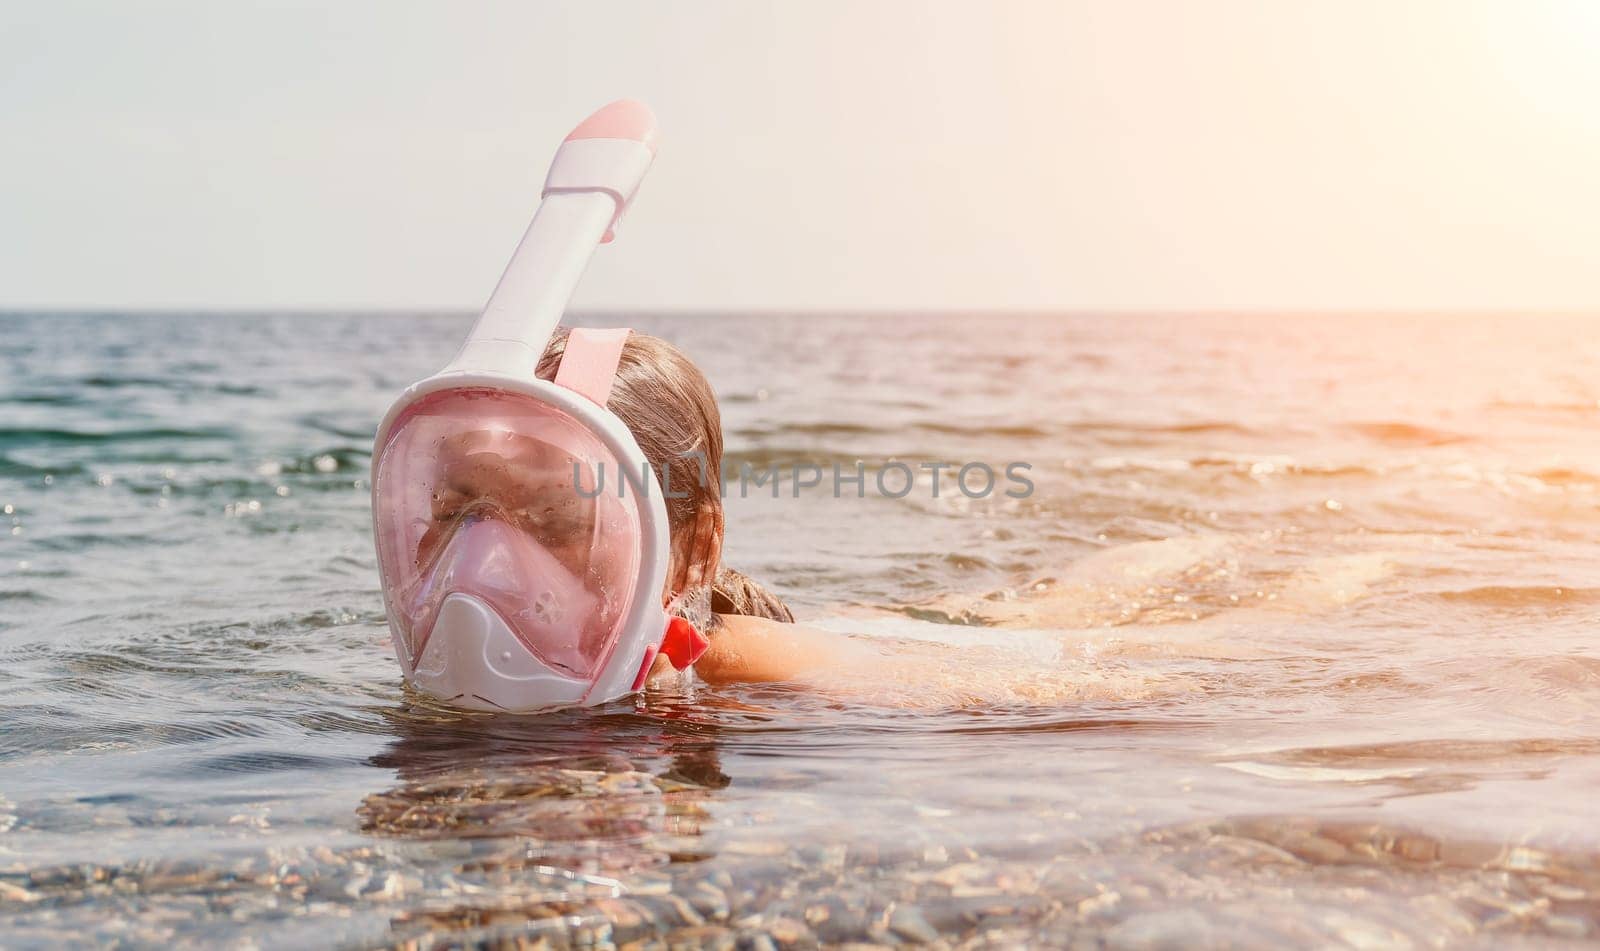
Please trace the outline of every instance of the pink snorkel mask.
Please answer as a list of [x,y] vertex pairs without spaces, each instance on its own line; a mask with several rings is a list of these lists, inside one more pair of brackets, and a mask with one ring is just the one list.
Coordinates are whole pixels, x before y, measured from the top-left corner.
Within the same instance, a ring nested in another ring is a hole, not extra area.
[[654,118],[643,104],[620,100],[595,113],[568,136],[552,163],[536,215],[466,343],[446,368],[408,388],[385,416],[375,443],[372,485],[376,546],[391,634],[404,674],[414,687],[462,708],[511,711],[604,703],[640,689],[658,652],[682,669],[702,653],[706,641],[680,618],[669,622],[663,600],[669,557],[669,528],[657,479],[627,427],[605,407],[628,330],[572,330],[554,383],[539,380],[534,371],[596,244],[608,242],[654,156]]

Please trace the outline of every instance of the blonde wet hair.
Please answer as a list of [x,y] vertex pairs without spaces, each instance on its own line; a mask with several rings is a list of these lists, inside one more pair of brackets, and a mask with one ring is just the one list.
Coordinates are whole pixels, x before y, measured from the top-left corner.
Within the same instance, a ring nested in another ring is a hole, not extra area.
[[[753,579],[721,565],[724,519],[721,492],[723,441],[720,410],[708,379],[687,355],[667,341],[635,331],[628,336],[619,359],[616,377],[606,406],[628,427],[660,481],[672,487],[665,501],[671,537],[672,559],[667,595],[681,613],[703,629],[711,627],[714,614],[743,614],[792,623],[794,617],[784,602]],[[552,338],[536,369],[539,379],[553,380],[566,349],[567,331],[561,328]]]

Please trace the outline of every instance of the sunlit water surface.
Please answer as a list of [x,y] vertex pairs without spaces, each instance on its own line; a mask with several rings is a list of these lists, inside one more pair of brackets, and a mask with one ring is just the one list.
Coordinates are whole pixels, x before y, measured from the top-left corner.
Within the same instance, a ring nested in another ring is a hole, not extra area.
[[878,639],[919,659],[904,677],[756,687],[684,687],[592,710],[537,717],[472,717],[429,708],[402,690],[380,609],[366,483],[372,430],[395,393],[445,360],[469,323],[464,317],[9,315],[0,321],[0,945],[43,948],[74,940],[161,947],[648,943],[766,948],[849,942],[1174,947],[1254,945],[1528,947],[1600,940],[1600,319],[630,317],[686,348],[712,378],[723,404],[730,464],[1030,463],[1031,497],[967,500],[946,474],[936,499],[928,476],[905,499],[833,497],[830,484],[777,498],[729,496],[728,561],[779,589],[806,619]]

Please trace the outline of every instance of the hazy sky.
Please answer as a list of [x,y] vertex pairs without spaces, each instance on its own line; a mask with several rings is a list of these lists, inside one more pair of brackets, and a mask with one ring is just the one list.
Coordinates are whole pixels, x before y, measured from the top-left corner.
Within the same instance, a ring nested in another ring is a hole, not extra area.
[[549,155],[568,129],[594,108],[624,95],[650,102],[661,121],[660,155],[617,242],[599,251],[576,303],[603,308],[1600,308],[1600,2],[1202,2],[797,2],[242,3],[0,1],[0,306],[476,308],[486,296],[533,210]]

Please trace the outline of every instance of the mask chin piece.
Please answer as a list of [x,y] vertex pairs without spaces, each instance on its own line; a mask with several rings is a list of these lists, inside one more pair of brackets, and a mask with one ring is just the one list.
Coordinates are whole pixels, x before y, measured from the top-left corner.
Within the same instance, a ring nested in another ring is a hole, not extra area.
[[445,597],[424,650],[410,678],[417,689],[454,706],[487,711],[519,711],[580,704],[590,684],[561,674],[536,659],[492,608],[474,596],[457,593]]

